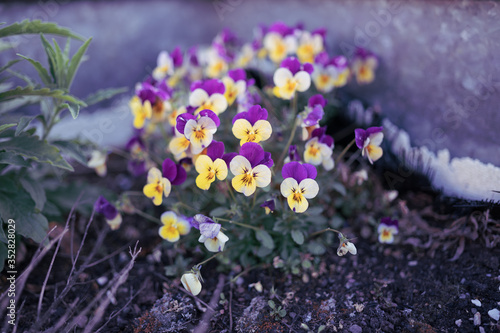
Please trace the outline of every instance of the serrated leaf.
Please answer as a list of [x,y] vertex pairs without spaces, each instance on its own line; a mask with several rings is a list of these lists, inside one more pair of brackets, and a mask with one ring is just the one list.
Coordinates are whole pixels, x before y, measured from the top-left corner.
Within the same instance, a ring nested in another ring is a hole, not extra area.
[[51,79],[49,74],[46,69],[41,63],[35,60],[28,57],[22,55],[18,53],[17,55],[26,60],[32,64],[36,70],[42,81],[45,86],[49,86],[53,83]]
[[1,67],[0,68],[0,73],[4,71],[13,65],[22,60],[18,59],[14,59],[16,60],[12,60],[8,62],[5,66]]
[[28,96],[38,96],[53,97],[77,104],[83,106],[87,105],[82,101],[73,96],[67,94],[62,90],[57,89],[53,90],[46,88],[37,89],[33,87],[21,87],[19,86],[13,89],[6,91],[0,93],[0,102],[3,101],[21,97]]
[[272,238],[267,231],[261,229],[256,231],[256,239],[260,241],[261,245],[269,249],[274,249],[274,242]]
[[318,242],[314,241],[307,243],[308,252],[309,252],[314,255],[321,255],[325,253],[326,251],[326,249],[324,245]]
[[214,209],[208,214],[211,216],[216,217],[220,217],[226,215],[226,214],[228,210],[226,207],[218,207]]
[[0,164],[7,164],[25,167],[29,167],[31,164],[27,161],[21,156],[14,153],[8,152],[0,152]]
[[335,182],[334,182],[332,186],[333,189],[343,196],[345,196],[347,193],[345,187],[341,183]]
[[89,38],[78,50],[73,56],[69,64],[67,75],[66,80],[67,78],[67,88],[69,89],[73,81],[74,76],[79,67],[83,57],[92,39],[93,38]]
[[46,196],[45,191],[41,184],[36,181],[32,180],[34,179],[20,178],[20,182],[23,188],[28,192],[35,203],[35,208],[41,211],[43,210],[46,200]]
[[299,244],[297,245],[302,245],[304,242],[304,237],[303,233],[299,230],[292,230],[291,232],[291,236],[295,243]]
[[16,123],[10,123],[12,124],[8,124],[0,125],[0,133],[8,129],[17,125]]
[[81,149],[79,144],[77,142],[71,141],[57,140],[50,143],[60,149],[61,151],[77,161],[83,165],[87,166],[87,162],[88,162],[86,157],[83,153]]
[[86,99],[85,97],[84,102],[88,105],[92,105],[102,101],[105,100],[109,99],[116,95],[126,92],[130,89],[126,87],[121,87],[123,88],[114,88],[98,90],[96,93],[89,95]]
[[70,30],[66,28],[58,26],[57,24],[49,22],[43,22],[39,20],[35,20],[31,21],[27,19],[19,23],[17,22],[6,27],[0,29],[0,38],[16,35],[25,34],[36,34],[43,33],[68,37],[84,41],[84,38],[79,35],[74,33]]
[[21,117],[19,121],[16,129],[15,136],[18,136],[30,123],[35,117],[34,117],[25,116]]
[[72,166],[65,161],[56,147],[49,144],[45,141],[40,140],[35,136],[19,136],[10,139],[9,141],[0,142],[0,150],[4,150],[8,152],[11,152],[42,163],[47,163],[60,168],[72,171],[74,170]]
[[0,192],[0,216],[5,220],[12,219],[16,221],[16,232],[39,243],[42,241],[46,234],[48,227],[48,220],[41,214],[35,212],[35,205],[27,192],[21,190],[13,194],[11,193]]
[[35,81],[32,80],[29,76],[19,72],[13,71],[9,69],[8,68],[7,72],[20,79],[24,81],[28,86],[32,86],[34,87],[37,85]]

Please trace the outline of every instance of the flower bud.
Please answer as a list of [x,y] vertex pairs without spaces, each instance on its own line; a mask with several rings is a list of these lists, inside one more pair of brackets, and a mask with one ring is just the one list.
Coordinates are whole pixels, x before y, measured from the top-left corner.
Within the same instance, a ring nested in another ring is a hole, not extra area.
[[181,277],[181,281],[185,289],[190,292],[193,296],[197,296],[201,291],[202,287],[201,283],[199,280],[197,275],[193,273],[189,272],[187,273],[186,273]]

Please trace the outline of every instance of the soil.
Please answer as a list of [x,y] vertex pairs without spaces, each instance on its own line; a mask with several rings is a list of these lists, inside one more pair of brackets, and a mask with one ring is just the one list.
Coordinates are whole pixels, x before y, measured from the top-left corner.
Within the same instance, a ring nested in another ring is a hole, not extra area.
[[[361,235],[354,242],[358,250],[357,255],[337,256],[335,248],[329,248],[325,254],[316,258],[306,257],[314,264],[293,274],[269,265],[243,272],[233,283],[229,281],[242,271],[219,272],[217,263],[209,262],[203,269],[204,284],[201,294],[194,298],[183,289],[178,276],[172,278],[165,276],[165,266],[172,264],[175,256],[174,251],[163,246],[155,228],[137,224],[136,219],[128,216],[119,231],[110,231],[101,218],[97,218],[90,227],[82,253],[81,261],[91,252],[99,235],[106,234],[93,262],[100,260],[82,273],[71,290],[39,331],[50,330],[70,306],[74,307],[73,318],[97,296],[100,290],[130,262],[129,247],[133,248],[137,240],[141,250],[125,282],[119,286],[94,331],[107,332],[191,332],[198,326],[205,311],[214,310],[209,319],[209,332],[487,332],[500,332],[500,324],[487,313],[493,309],[500,309],[500,249],[497,244],[491,248],[487,248],[488,230],[498,230],[499,224],[490,218],[490,229],[481,228],[476,221],[475,229],[470,226],[470,213],[466,219],[456,214],[444,214],[436,208],[437,195],[421,191],[408,191],[400,198],[408,207],[407,218],[401,220],[400,230],[408,230],[413,237],[404,236],[395,244],[378,244],[375,235],[359,230],[350,230],[350,234]],[[71,266],[71,260],[83,235],[86,218],[79,216],[74,220],[73,251],[69,239],[63,242],[49,277],[42,306],[42,314],[65,286]],[[45,277],[52,258],[53,250],[42,260],[28,280],[21,299],[24,303],[22,309],[18,310],[18,332],[29,331],[37,312],[38,301]],[[95,309],[79,319],[79,328],[71,331],[83,331],[89,320],[99,313]],[[22,268],[27,266],[36,246],[28,243]],[[270,299],[285,312],[273,311],[269,304]],[[2,292],[7,285],[6,278],[1,276]],[[473,234],[478,237],[467,237],[467,233]],[[207,305],[215,294],[211,306]]]

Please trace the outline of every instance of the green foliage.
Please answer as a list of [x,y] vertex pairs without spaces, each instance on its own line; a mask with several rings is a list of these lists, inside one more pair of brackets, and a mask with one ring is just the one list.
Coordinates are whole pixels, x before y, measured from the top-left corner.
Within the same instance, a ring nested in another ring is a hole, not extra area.
[[61,27],[54,23],[48,22],[43,22],[39,20],[35,20],[31,21],[27,19],[19,23],[15,23],[11,25],[4,27],[0,29],[0,38],[17,35],[32,34],[41,34],[39,33],[52,34],[82,40],[84,39],[79,35],[74,33],[70,30],[66,28]]
[[273,310],[270,312],[270,316],[274,318],[276,321],[280,320],[286,316],[287,312],[285,309],[284,310],[280,304],[280,306],[276,306],[275,302],[273,300],[269,300],[268,303],[269,307]]

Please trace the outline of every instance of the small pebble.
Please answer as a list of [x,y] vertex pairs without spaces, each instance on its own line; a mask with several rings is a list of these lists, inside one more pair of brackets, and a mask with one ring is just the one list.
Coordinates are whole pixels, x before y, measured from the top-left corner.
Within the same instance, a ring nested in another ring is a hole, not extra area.
[[485,333],[485,329],[483,327],[479,327],[479,332],[481,333]]
[[474,299],[470,301],[475,305],[479,307],[481,307],[481,303],[478,299]]
[[102,286],[108,282],[108,278],[105,276],[101,276],[103,277],[100,277],[96,280],[99,285]]
[[362,328],[360,326],[356,325],[352,325],[349,329],[350,332],[353,333],[360,333],[362,332]]
[[497,321],[499,321],[500,317],[500,312],[499,310],[495,308],[496,309],[493,309],[488,311],[488,315],[493,319]]
[[474,314],[474,324],[475,326],[479,326],[481,323],[481,314],[479,312],[476,312],[475,316]]
[[409,260],[408,265],[412,267],[417,265],[418,262],[415,260],[411,261],[410,262]]
[[463,320],[459,319],[455,321],[455,323],[459,328],[461,326],[462,322],[462,321]]

